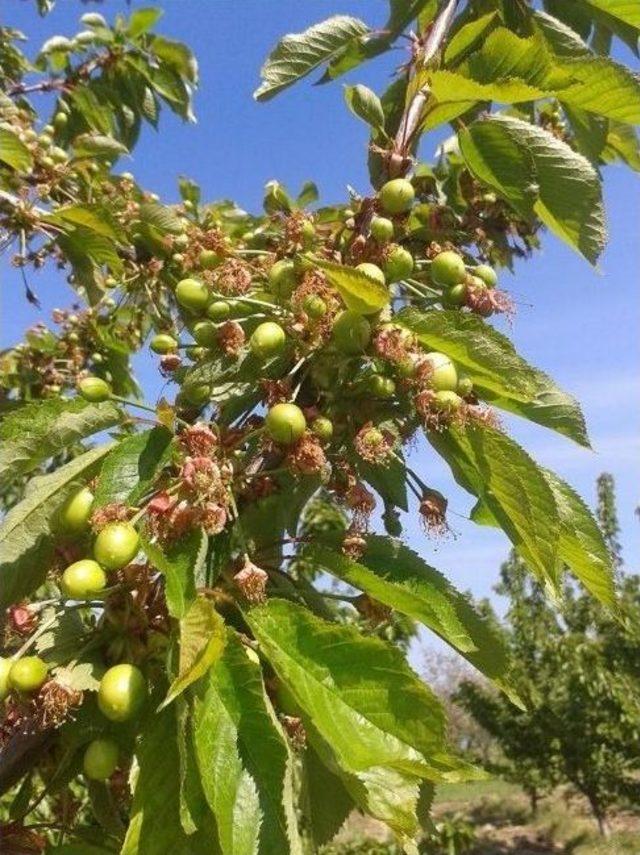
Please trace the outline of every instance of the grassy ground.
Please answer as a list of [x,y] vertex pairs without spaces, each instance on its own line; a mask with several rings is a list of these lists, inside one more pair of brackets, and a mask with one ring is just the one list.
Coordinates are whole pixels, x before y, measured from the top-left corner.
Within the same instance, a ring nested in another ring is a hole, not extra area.
[[[438,789],[433,812],[436,823],[451,821],[451,817],[472,824],[476,838],[472,848],[464,850],[465,855],[579,855],[640,855],[640,813],[620,810],[612,815],[613,834],[606,840],[601,838],[583,800],[568,791],[559,790],[541,802],[537,817],[533,817],[525,794],[517,787],[504,781],[495,779],[487,781],[446,785]],[[402,850],[391,842],[381,824],[353,816],[328,851],[326,855],[396,855]]]

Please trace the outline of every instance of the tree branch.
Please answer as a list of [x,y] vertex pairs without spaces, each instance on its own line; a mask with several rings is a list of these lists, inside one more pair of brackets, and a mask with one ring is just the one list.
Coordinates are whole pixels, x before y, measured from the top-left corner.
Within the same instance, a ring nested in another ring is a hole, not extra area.
[[[430,92],[427,84],[417,91],[406,108],[395,138],[393,154],[400,159],[396,172],[403,174],[409,169],[408,157],[411,145],[418,130],[423,111]],[[435,19],[425,40],[421,54],[414,62],[414,73],[427,67],[437,54],[445,39],[455,13],[458,0],[447,0]]]

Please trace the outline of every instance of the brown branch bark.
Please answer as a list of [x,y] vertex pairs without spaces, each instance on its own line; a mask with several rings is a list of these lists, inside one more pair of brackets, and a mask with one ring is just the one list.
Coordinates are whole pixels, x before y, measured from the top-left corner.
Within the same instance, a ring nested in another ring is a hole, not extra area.
[[[413,141],[419,129],[421,119],[430,91],[428,86],[423,86],[415,94],[408,105],[403,116],[394,141],[393,157],[396,162],[395,175],[403,175],[408,171],[410,163],[409,155]],[[445,39],[452,21],[455,14],[458,0],[447,0],[437,15],[425,40],[422,50],[413,63],[414,75],[426,67],[434,60]]]

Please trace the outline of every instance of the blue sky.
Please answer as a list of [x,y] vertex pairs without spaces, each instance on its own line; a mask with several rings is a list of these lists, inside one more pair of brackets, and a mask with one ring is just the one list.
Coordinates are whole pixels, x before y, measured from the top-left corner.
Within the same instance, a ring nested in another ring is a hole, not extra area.
[[[140,184],[159,193],[166,201],[176,200],[176,176],[184,173],[201,183],[205,199],[231,197],[248,210],[259,210],[265,181],[276,177],[295,191],[309,177],[318,183],[324,203],[345,200],[347,183],[366,193],[366,128],[344,108],[341,82],[318,88],[305,81],[267,104],[257,104],[251,97],[262,61],[279,36],[338,13],[353,14],[374,25],[384,22],[386,3],[349,0],[242,0],[164,0],[160,31],[190,43],[200,62],[201,87],[194,100],[198,123],[186,126],[166,112],[157,133],[147,128],[131,160],[121,166],[134,172]],[[538,461],[560,473],[592,504],[596,475],[607,470],[616,477],[625,557],[630,569],[638,569],[640,526],[633,511],[640,502],[640,360],[639,235],[640,187],[638,176],[618,166],[605,171],[605,193],[611,239],[597,272],[554,237],[545,235],[543,251],[517,268],[515,278],[505,272],[501,281],[518,302],[518,312],[508,331],[520,353],[582,401],[595,452],[586,452],[558,435],[512,417],[503,420],[514,436]],[[479,596],[489,595],[510,544],[500,532],[477,527],[466,519],[473,502],[454,485],[447,469],[422,445],[414,454],[412,464],[449,497],[456,537],[435,545],[424,537],[412,516],[405,521],[410,543],[457,584]],[[1,262],[3,343],[14,341],[27,326],[41,319],[48,321],[51,307],[70,303],[71,292],[51,269],[32,278],[43,305],[42,314],[24,301],[21,286],[5,257]],[[34,48],[54,33],[73,34],[79,14],[96,9],[108,16],[150,3],[109,0],[101,6],[61,0],[50,17],[39,19],[33,10],[34,2],[4,2],[2,23],[18,27],[30,35]],[[401,50],[352,73],[344,82],[363,82],[380,91],[405,56]],[[146,360],[140,360],[140,373],[150,398],[160,389],[159,381]],[[428,159],[441,137],[427,138],[421,152]],[[636,60],[626,49],[619,58],[639,68]]]

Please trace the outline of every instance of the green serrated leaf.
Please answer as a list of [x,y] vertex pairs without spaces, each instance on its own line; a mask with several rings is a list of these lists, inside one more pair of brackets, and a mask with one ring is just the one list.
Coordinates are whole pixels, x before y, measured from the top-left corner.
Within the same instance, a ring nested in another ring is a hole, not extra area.
[[154,7],[136,9],[129,18],[126,32],[128,36],[134,39],[146,33],[155,26],[164,13],[162,9]]
[[348,308],[361,314],[373,314],[388,305],[390,298],[388,288],[362,271],[355,268],[345,266],[314,257],[308,256],[307,261],[312,265],[321,269],[325,274],[330,283],[337,289]]
[[21,172],[27,172],[31,170],[33,165],[33,159],[31,153],[26,144],[21,141],[16,133],[4,128],[0,128],[0,161]]
[[297,832],[292,798],[291,761],[288,746],[265,691],[260,665],[252,660],[236,634],[231,630],[223,655],[199,684],[194,701],[194,738],[203,788],[217,824],[220,845],[224,855],[270,855],[275,852],[293,855],[302,851]]
[[443,433],[430,432],[426,435],[433,446],[449,464],[456,480],[462,487],[480,499],[489,509],[533,573],[553,591],[557,591],[559,578],[559,548],[561,523],[557,505],[544,473],[530,457],[511,439],[499,430],[486,426],[450,427]]
[[122,230],[106,209],[94,204],[92,205],[73,204],[57,208],[54,212],[43,217],[44,221],[54,225],[66,226],[81,226],[97,234],[114,241],[120,240],[123,235]]
[[120,440],[104,461],[95,493],[95,501],[97,508],[111,503],[123,503],[133,505],[148,492],[157,474],[170,459],[173,434],[166,427],[157,427]]
[[368,27],[361,21],[352,17],[339,15],[330,18],[309,28],[304,32],[285,36],[272,51],[261,70],[261,84],[254,94],[255,100],[268,100],[278,93],[334,57],[350,43],[355,41],[368,32]]
[[101,460],[111,448],[111,444],[107,444],[82,454],[52,473],[32,479],[27,496],[8,512],[0,525],[0,548],[2,552],[2,562],[0,566],[0,610],[34,591],[45,580],[53,549],[51,528],[56,512],[71,492],[91,477]]
[[420,312],[414,309],[406,309],[395,315],[394,321],[413,332],[424,347],[446,353],[471,378],[480,397],[496,406],[552,429],[587,447],[589,443],[583,415],[575,399],[558,388],[547,375],[530,365],[518,355],[509,339],[475,315],[466,315],[458,311],[442,311]]
[[[472,774],[469,768],[446,754],[443,712],[436,698],[408,667],[400,651],[375,638],[365,638],[353,627],[331,624],[313,615],[305,608],[285,600],[271,599],[265,605],[252,609],[246,616],[261,649],[302,714],[310,740],[325,764],[334,764],[351,795],[361,807],[386,822],[400,834],[411,835],[417,830],[416,808],[420,778],[435,780],[454,779]],[[390,696],[395,700],[392,706],[387,703]]]
[[[545,130],[520,119],[503,115],[494,115],[476,121],[459,134],[461,151],[469,168],[476,177],[506,197],[519,210],[527,216],[532,209],[555,234],[577,250],[592,263],[596,262],[606,242],[606,236],[600,179],[592,164],[587,159]],[[523,185],[526,160],[530,157],[533,162],[534,176],[528,185]],[[511,166],[505,170],[505,162]]]
[[79,398],[69,399],[58,398],[31,402],[18,407],[0,422],[0,486],[4,487],[21,475],[32,470],[45,460],[56,455],[75,442],[119,423],[123,417],[120,409],[111,402],[91,404]]
[[137,778],[134,783],[131,817],[120,855],[166,855],[170,852],[176,855],[216,855],[217,847],[205,830],[201,829],[188,836],[184,833],[180,820],[180,763],[177,725],[174,707],[170,707],[150,717],[141,731],[141,738],[136,751],[138,766]]
[[175,210],[153,202],[148,202],[140,205],[139,214],[140,221],[159,230],[161,233],[180,234],[183,228],[181,221]]
[[508,677],[510,662],[506,645],[499,634],[474,608],[469,599],[454,588],[442,574],[427,564],[414,552],[396,540],[376,535],[370,535],[361,559],[355,561],[322,545],[312,545],[304,554],[309,560],[351,585],[367,593],[376,600],[411,617],[430,629],[462,655],[481,672],[513,699],[517,701],[517,695],[510,685]]
[[553,494],[558,510],[561,523],[559,549],[560,557],[589,592],[608,608],[615,608],[616,602],[614,572],[610,556],[600,528],[592,513],[577,493],[565,482],[549,470],[543,470]]
[[329,842],[340,829],[356,805],[339,777],[324,765],[317,753],[311,746],[307,746],[303,756],[302,802],[304,815],[308,822],[314,844],[318,847]]
[[200,578],[206,558],[208,539],[202,529],[197,528],[162,547],[143,536],[141,540],[141,546],[152,565],[163,574],[165,581],[165,596],[169,612],[174,618],[183,619],[196,599],[196,585]]
[[205,674],[209,669],[222,655],[226,642],[226,633],[223,618],[216,610],[212,602],[204,597],[197,597],[190,605],[180,620],[180,648],[178,673],[159,709],[166,707],[188,687]]
[[72,143],[75,158],[96,157],[107,157],[112,158],[128,153],[128,149],[123,143],[111,136],[94,133],[87,133],[76,136]]
[[384,130],[385,118],[381,102],[377,95],[369,88],[358,83],[357,85],[344,87],[344,95],[347,105],[353,114],[364,121],[375,130],[384,134]]

